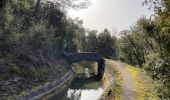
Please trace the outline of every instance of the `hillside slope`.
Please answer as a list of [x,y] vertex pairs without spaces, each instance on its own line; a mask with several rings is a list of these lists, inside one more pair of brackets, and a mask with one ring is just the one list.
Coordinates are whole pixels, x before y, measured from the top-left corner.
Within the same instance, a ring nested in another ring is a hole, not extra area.
[[27,94],[30,90],[34,90],[53,81],[58,79],[64,75],[70,68],[69,64],[63,59],[58,60],[56,59],[35,59],[31,58],[33,59],[22,60],[24,59],[16,60],[12,59],[10,60],[0,59],[0,64],[1,68],[0,73],[0,97],[4,100],[12,99],[16,96],[19,95],[23,96]]

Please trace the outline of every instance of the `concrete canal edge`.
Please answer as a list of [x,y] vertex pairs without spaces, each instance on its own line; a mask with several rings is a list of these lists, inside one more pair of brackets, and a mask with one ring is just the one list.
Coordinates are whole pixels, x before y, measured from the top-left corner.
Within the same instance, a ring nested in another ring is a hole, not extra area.
[[60,79],[56,80],[45,86],[40,87],[39,89],[30,91],[26,96],[18,96],[17,95],[16,100],[32,100],[47,99],[61,92],[70,85],[75,77],[75,72],[74,74],[73,70],[71,70],[68,72],[62,77]]
[[[70,85],[74,79],[76,75],[74,71],[71,68],[71,70],[67,72],[64,76],[59,79],[56,80],[52,82],[47,85],[43,86],[36,90],[33,90],[27,93],[27,95],[23,96],[18,96],[17,95],[16,100],[37,100],[42,99],[40,100],[45,100],[51,97],[60,93],[65,89],[70,86]],[[103,93],[104,94],[110,89],[112,81],[112,78],[109,72],[108,71],[107,67],[105,67],[104,75],[102,79],[102,81],[105,83],[103,83],[105,86],[104,91],[100,97],[102,97]]]

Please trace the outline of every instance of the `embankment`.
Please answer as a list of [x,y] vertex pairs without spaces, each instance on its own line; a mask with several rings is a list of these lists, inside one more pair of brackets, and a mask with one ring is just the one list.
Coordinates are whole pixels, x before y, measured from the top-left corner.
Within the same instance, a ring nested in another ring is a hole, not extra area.
[[33,100],[42,99],[46,99],[54,95],[55,95],[60,92],[64,89],[69,86],[70,82],[71,83],[75,76],[74,72],[71,70],[67,72],[64,76],[59,79],[52,82],[45,86],[43,86],[36,90],[31,91],[25,96],[19,96],[15,98],[18,100]]

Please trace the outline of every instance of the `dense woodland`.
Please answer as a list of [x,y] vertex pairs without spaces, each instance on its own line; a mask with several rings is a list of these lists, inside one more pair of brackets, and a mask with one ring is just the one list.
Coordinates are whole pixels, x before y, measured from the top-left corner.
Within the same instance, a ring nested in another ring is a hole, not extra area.
[[41,76],[48,75],[45,71],[43,74],[39,73],[35,75],[34,71],[38,71],[43,66],[50,66],[50,63],[57,61],[64,58],[65,52],[69,53],[80,52],[97,52],[104,56],[105,58],[109,59],[120,60],[123,62],[134,65],[137,67],[143,67],[156,82],[160,98],[170,98],[170,30],[170,0],[147,0],[143,2],[143,5],[148,7],[150,9],[154,10],[155,14],[148,19],[144,16],[137,20],[135,25],[131,26],[130,30],[124,30],[119,33],[120,34],[119,39],[115,36],[107,29],[103,30],[101,33],[96,30],[91,30],[83,28],[83,21],[78,18],[74,19],[70,18],[67,14],[67,10],[71,8],[74,9],[85,9],[92,4],[87,0],[82,1],[78,0],[58,0],[54,1],[42,0],[1,0],[0,3],[0,70],[0,96],[4,93],[3,87],[5,82],[15,76],[29,79],[30,80],[37,81],[37,77],[41,79],[47,78]]

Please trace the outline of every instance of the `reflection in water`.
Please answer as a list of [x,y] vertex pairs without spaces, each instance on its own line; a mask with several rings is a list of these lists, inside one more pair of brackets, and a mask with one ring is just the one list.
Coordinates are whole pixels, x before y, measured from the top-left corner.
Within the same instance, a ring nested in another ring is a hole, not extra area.
[[78,90],[69,89],[67,93],[67,98],[71,100],[98,100],[99,99],[101,94],[102,94],[103,90],[102,88],[98,88],[98,89],[85,90],[77,89]]
[[89,69],[87,67],[85,70],[85,75],[87,78],[91,77],[90,72],[89,74]]
[[68,89],[67,96],[67,98],[76,100],[80,100],[81,96],[81,94],[82,90],[78,90]]
[[[96,77],[92,77],[88,78],[76,78],[73,82],[69,88],[69,89],[66,90],[65,93],[63,93],[59,96],[53,98],[52,100],[98,100],[100,97],[103,91],[102,84]],[[58,99],[53,99],[55,98],[60,98]]]
[[104,90],[103,90],[102,86],[102,82],[99,81],[95,76],[91,76],[89,73],[89,69],[87,69],[89,68],[85,69],[85,77],[83,78],[84,77],[80,77],[74,78],[76,79],[72,82],[71,86],[62,93],[58,95],[51,98],[50,100],[98,100],[102,94]]

